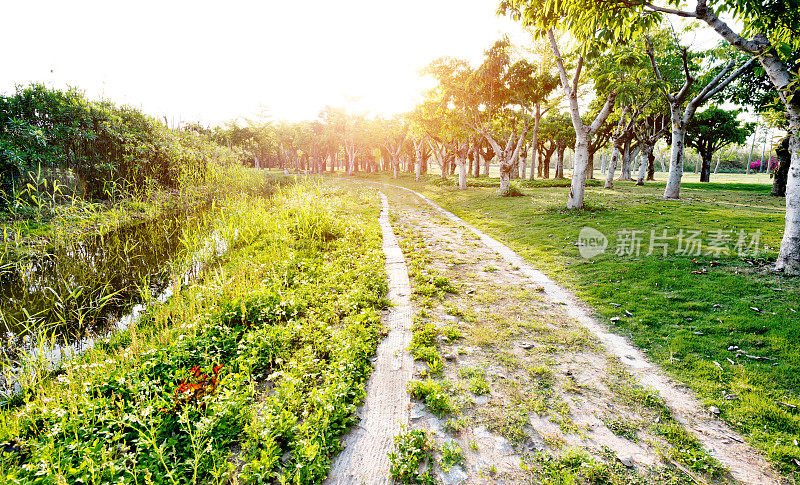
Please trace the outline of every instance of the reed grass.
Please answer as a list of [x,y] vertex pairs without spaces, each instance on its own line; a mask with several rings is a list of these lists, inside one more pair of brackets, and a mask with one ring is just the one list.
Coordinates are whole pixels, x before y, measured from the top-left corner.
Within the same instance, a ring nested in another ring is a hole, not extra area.
[[387,305],[377,199],[372,191],[352,191],[311,181],[282,187],[268,198],[251,194],[208,211],[208,231],[186,231],[183,244],[188,254],[176,268],[184,268],[208,243],[202,234],[212,233],[228,244],[228,251],[208,259],[202,278],[181,288],[163,304],[153,303],[137,324],[101,341],[94,348],[51,369],[32,363],[35,379],[21,384],[21,392],[0,411],[0,436],[2,465],[9,483],[173,483],[237,481],[241,483],[311,483],[325,478],[332,458],[340,448],[339,437],[355,421],[354,408],[364,397],[364,383],[371,370],[370,359],[382,334],[379,311]]

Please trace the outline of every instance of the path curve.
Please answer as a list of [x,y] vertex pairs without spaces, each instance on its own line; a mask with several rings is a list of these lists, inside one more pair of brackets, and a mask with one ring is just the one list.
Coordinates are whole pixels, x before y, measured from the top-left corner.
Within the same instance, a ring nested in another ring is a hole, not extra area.
[[689,389],[677,384],[656,365],[650,362],[641,351],[621,336],[609,331],[607,327],[592,316],[589,308],[570,291],[560,286],[503,243],[491,237],[452,213],[446,210],[420,193],[403,186],[367,181],[371,183],[400,189],[413,193],[446,218],[466,228],[478,237],[484,245],[495,251],[509,264],[517,266],[522,273],[533,282],[541,286],[552,301],[563,304],[568,316],[577,321],[599,339],[608,352],[618,357],[628,368],[633,377],[642,385],[658,392],[679,422],[701,442],[705,449],[731,471],[732,477],[741,482],[762,485],[777,485],[783,482],[762,454],[746,443],[743,437],[724,422],[710,414]]
[[383,248],[386,258],[385,265],[388,277],[389,297],[393,306],[383,320],[389,333],[378,346],[374,370],[368,381],[365,403],[358,411],[359,423],[343,440],[344,449],[335,459],[325,484],[391,484],[388,454],[393,448],[393,439],[409,421],[410,397],[406,389],[413,372],[413,360],[407,350],[411,341],[411,328],[412,308],[410,302],[410,285],[404,257],[390,223],[388,198],[380,192],[382,206],[379,221],[383,237]]

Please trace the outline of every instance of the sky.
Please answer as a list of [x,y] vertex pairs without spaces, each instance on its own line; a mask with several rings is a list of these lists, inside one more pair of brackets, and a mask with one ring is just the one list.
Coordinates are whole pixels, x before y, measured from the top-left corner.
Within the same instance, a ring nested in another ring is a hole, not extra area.
[[352,110],[388,115],[412,109],[430,82],[419,77],[419,69],[440,56],[462,57],[477,65],[485,49],[507,32],[513,41],[525,43],[529,37],[513,21],[495,15],[498,0],[409,0],[388,2],[373,0],[246,1],[242,0],[214,1],[139,0],[134,2],[75,0],[71,1],[10,0],[0,8],[5,21],[0,34],[0,45],[5,45],[0,62],[0,93],[10,94],[16,85],[39,81],[56,88],[74,86],[84,91],[90,99],[107,98],[117,103],[135,106],[154,116],[213,125],[242,116],[254,116],[265,110],[273,119],[298,120],[315,118],[324,105],[345,106]]

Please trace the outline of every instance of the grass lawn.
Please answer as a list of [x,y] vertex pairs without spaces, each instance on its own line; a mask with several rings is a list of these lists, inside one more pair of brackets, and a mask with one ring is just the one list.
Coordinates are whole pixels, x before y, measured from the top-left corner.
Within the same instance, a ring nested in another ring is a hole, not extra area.
[[[662,201],[663,181],[636,188],[632,183],[615,182],[615,190],[587,187],[587,210],[569,211],[564,208],[569,188],[522,188],[524,197],[497,198],[495,188],[473,187],[461,192],[454,187],[415,183],[409,175],[396,181],[387,176],[373,176],[382,180],[414,188],[454,213],[500,239],[589,303],[602,320],[630,339],[679,380],[693,388],[707,405],[721,409],[721,417],[731,423],[789,475],[799,476],[800,413],[795,406],[800,405],[800,279],[769,275],[766,264],[775,258],[783,230],[784,199],[769,196],[769,186],[738,180],[713,184],[685,183],[680,201]],[[676,254],[677,241],[671,241],[668,256],[647,256],[651,229],[675,237],[680,229],[701,231],[702,255]],[[758,257],[733,254],[708,255],[711,233],[718,230],[732,234],[728,246],[733,249],[739,231],[746,231],[748,245],[755,230],[760,232]],[[576,245],[582,227],[593,227],[609,237],[609,251],[589,260],[582,258]],[[641,255],[615,255],[616,241],[620,230],[642,230]]]

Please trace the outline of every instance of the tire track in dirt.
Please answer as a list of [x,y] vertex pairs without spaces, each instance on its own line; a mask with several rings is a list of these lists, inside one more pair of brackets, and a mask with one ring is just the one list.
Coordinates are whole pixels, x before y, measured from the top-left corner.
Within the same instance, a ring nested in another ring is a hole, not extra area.
[[402,428],[408,425],[410,400],[406,388],[413,371],[413,361],[407,350],[411,339],[410,333],[412,310],[410,302],[410,286],[404,256],[398,244],[389,219],[389,205],[385,195],[380,193],[382,204],[379,222],[382,231],[390,300],[394,305],[384,317],[384,323],[389,333],[382,341],[377,350],[374,370],[368,381],[365,402],[358,411],[359,423],[343,440],[344,449],[335,459],[325,484],[390,484],[388,453],[392,450],[394,436],[401,433]]
[[486,234],[438,205],[423,195],[411,189],[395,185],[369,182],[411,192],[433,208],[435,212],[473,233],[487,247],[495,252],[532,282],[541,286],[550,300],[563,307],[565,314],[591,332],[602,344],[607,352],[617,357],[640,384],[659,393],[677,420],[702,443],[703,447],[729,470],[734,478],[740,482],[764,485],[782,483],[779,476],[761,454],[745,442],[744,438],[722,421],[714,417],[706,410],[690,390],[676,383],[646,358],[642,352],[623,337],[609,331],[606,326],[594,318],[587,306],[568,290],[560,286],[539,270],[527,262],[509,247]]

